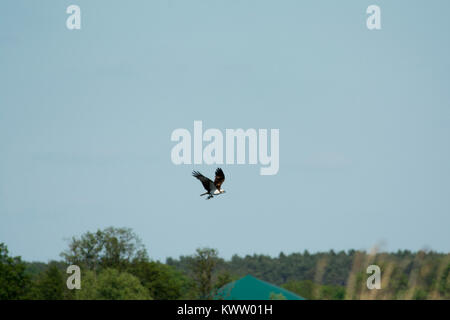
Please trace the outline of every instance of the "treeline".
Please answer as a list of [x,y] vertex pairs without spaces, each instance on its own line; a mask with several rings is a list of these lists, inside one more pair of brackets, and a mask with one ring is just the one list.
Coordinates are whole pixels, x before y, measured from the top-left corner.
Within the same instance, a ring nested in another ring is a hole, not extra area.
[[[79,237],[73,237],[70,241],[67,250],[61,253],[62,261],[40,262],[23,262],[20,257],[11,257],[5,244],[0,244],[0,299],[208,299],[212,299],[219,288],[232,281],[249,274],[266,281],[283,287],[308,299],[450,299],[450,255],[430,251],[385,253],[369,253],[355,250],[336,252],[332,251],[311,254],[307,251],[289,254],[280,253],[278,257],[262,255],[233,256],[229,261],[219,257],[217,250],[209,248],[199,248],[193,255],[167,259],[165,263],[151,260],[139,237],[127,228],[109,228],[94,232],[88,232]],[[82,271],[81,290],[68,290],[66,283],[68,276],[66,270],[69,265],[78,265]],[[369,276],[366,269],[370,265],[378,265],[381,270],[381,290],[368,290],[366,282]]]
[[[413,252],[406,250],[393,253],[377,252],[370,253],[353,250],[336,252],[332,251],[311,254],[307,251],[289,254],[280,253],[278,257],[272,257],[265,255],[249,255],[242,257],[235,255],[229,260],[219,260],[217,269],[225,273],[231,274],[233,278],[239,278],[245,275],[249,274],[266,281],[281,286],[302,296],[309,299],[450,299],[450,255],[431,251],[427,252],[423,251]],[[368,265],[378,265],[381,270],[381,290],[369,290],[366,283],[368,276],[367,269]],[[193,256],[182,256],[178,259],[167,258],[166,263],[187,275],[191,274],[189,268]]]
[[[198,249],[192,260],[190,268],[192,276],[187,276],[175,268],[166,264],[149,259],[147,252],[138,236],[128,228],[110,228],[93,232],[88,232],[79,237],[74,237],[70,240],[67,250],[61,253],[62,261],[38,262],[23,262],[20,257],[11,257],[5,244],[0,243],[0,300],[24,299],[39,300],[95,300],[99,299],[114,300],[130,299],[137,300],[157,299],[162,300],[187,299],[212,299],[215,291],[231,280],[216,273],[217,250],[211,249]],[[78,265],[81,270],[81,289],[69,290],[67,284],[68,275],[65,270],[71,265]]]

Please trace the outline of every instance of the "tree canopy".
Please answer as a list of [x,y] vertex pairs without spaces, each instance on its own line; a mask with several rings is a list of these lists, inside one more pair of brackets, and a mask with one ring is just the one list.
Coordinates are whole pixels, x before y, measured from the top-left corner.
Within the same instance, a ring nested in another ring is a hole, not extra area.
[[116,228],[110,227],[103,230],[98,230],[95,232],[87,232],[80,237],[72,237],[69,243],[69,248],[61,254],[67,263],[86,267],[90,270],[98,270],[102,268],[115,268],[121,270],[125,269],[131,262],[137,260],[144,261],[148,260],[148,256],[146,250],[139,237],[128,228]]
[[115,269],[107,268],[97,274],[93,271],[86,271],[82,283],[82,289],[75,291],[75,298],[78,300],[147,300],[152,299],[147,289],[142,286],[138,278],[128,273],[119,271]]
[[0,243],[0,300],[7,300],[22,299],[26,297],[27,291],[30,287],[31,283],[31,278],[25,273],[26,265],[22,262],[20,257],[10,257],[8,254],[8,249],[4,243]]
[[[234,255],[228,261],[220,257],[214,248],[198,248],[194,254],[167,259],[165,263],[149,259],[147,252],[140,239],[130,228],[109,228],[86,233],[70,239],[67,250],[60,254],[65,261],[35,262],[23,262],[20,257],[11,257],[5,244],[0,243],[0,299],[43,299],[48,300],[71,299],[218,299],[217,293],[230,282],[249,275],[282,287],[308,299],[450,299],[450,255],[431,251],[366,252],[353,250],[336,252],[332,251],[312,253],[307,251],[288,254],[282,252],[276,257],[258,254],[242,256]],[[378,265],[382,273],[381,280],[382,290],[369,290],[366,285],[368,265]],[[68,290],[67,285],[67,267],[73,264],[80,266],[81,289]],[[271,299],[282,299],[282,296],[273,295]]]

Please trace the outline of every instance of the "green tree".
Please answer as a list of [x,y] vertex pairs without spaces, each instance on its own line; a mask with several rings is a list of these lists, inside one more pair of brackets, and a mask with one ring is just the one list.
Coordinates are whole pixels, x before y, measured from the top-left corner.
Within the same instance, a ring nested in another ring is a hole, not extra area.
[[333,285],[321,285],[323,286],[319,286],[319,295],[318,299],[323,300],[344,300],[345,298],[345,294],[346,292],[345,287]]
[[290,281],[282,285],[282,287],[299,295],[307,299],[311,300],[316,298],[314,294],[317,286],[313,281],[309,280],[304,280],[306,281]]
[[115,268],[119,270],[123,270],[127,268],[132,261],[144,261],[148,260],[147,252],[139,237],[128,228],[116,228],[110,227],[103,230],[98,230],[94,233],[88,232],[79,237],[73,237],[69,243],[69,249],[60,254],[67,263],[82,266],[90,270],[99,270],[103,268]]
[[219,300],[224,300],[230,297],[232,291],[234,287],[232,283],[233,281],[238,280],[239,277],[237,277],[233,275],[227,270],[222,270],[217,276],[217,278],[214,285],[214,299]]
[[217,289],[219,289],[228,284],[238,279],[238,278],[234,276],[227,270],[223,270],[223,271],[219,273],[215,282],[214,287]]
[[214,272],[217,265],[218,259],[218,253],[216,249],[208,248],[200,248],[196,250],[196,253],[191,261],[191,268],[193,275],[194,281],[195,281],[199,299],[213,299],[214,295]]
[[438,288],[439,292],[444,299],[450,299],[450,264],[448,264],[443,274],[439,280],[439,286]]
[[128,273],[119,271],[115,269],[109,268],[101,271],[98,275],[92,271],[85,272],[81,281],[81,289],[75,291],[75,298],[78,300],[147,300],[152,299],[147,289],[142,286],[138,278]]
[[153,299],[160,300],[174,300],[182,298],[185,293],[190,287],[189,279],[180,272],[168,265],[159,262],[147,261],[136,261],[131,264],[128,270],[129,273],[140,279],[142,285],[148,290]]
[[8,250],[5,244],[0,243],[0,300],[7,300],[24,299],[30,287],[31,283],[30,277],[25,273],[26,265],[22,262],[20,257],[12,257],[8,256]]
[[24,262],[26,266],[26,274],[30,276],[31,279],[35,279],[36,277],[47,269],[48,265],[47,263],[39,262]]
[[62,300],[68,297],[68,290],[65,283],[65,280],[61,272],[55,264],[51,264],[45,271],[38,276],[34,283],[32,294],[33,299],[50,300]]

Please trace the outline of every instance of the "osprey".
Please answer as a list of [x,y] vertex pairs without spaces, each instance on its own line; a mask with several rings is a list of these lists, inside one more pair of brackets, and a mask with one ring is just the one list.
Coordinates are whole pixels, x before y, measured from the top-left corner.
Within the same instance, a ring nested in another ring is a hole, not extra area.
[[221,168],[217,168],[215,172],[215,178],[214,182],[197,171],[193,171],[192,173],[194,177],[201,181],[201,182],[203,186],[207,192],[204,193],[199,196],[201,196],[208,195],[207,200],[213,198],[214,195],[218,195],[222,193],[225,193],[225,190],[221,189],[221,186],[225,179],[224,173],[223,172]]

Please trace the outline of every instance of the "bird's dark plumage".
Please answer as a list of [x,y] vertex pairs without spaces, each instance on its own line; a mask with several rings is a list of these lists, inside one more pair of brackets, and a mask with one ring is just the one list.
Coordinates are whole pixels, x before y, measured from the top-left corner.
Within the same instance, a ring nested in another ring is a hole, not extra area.
[[215,173],[215,177],[214,184],[219,191],[220,189],[220,188],[225,179],[225,177],[223,172],[221,168],[217,168]]
[[214,182],[208,178],[204,176],[200,173],[197,171],[193,171],[193,173],[192,173],[194,177],[200,180],[202,184],[206,191],[210,192],[211,190],[211,184]]
[[206,195],[208,195],[207,199],[211,199],[214,195],[225,193],[225,191],[221,189],[221,186],[225,180],[225,176],[221,168],[217,168],[215,173],[215,177],[214,182],[210,179],[204,176],[199,172],[198,171],[194,171],[193,170],[192,175],[199,180],[200,180],[203,186],[207,192],[203,194],[201,194],[201,196]]

